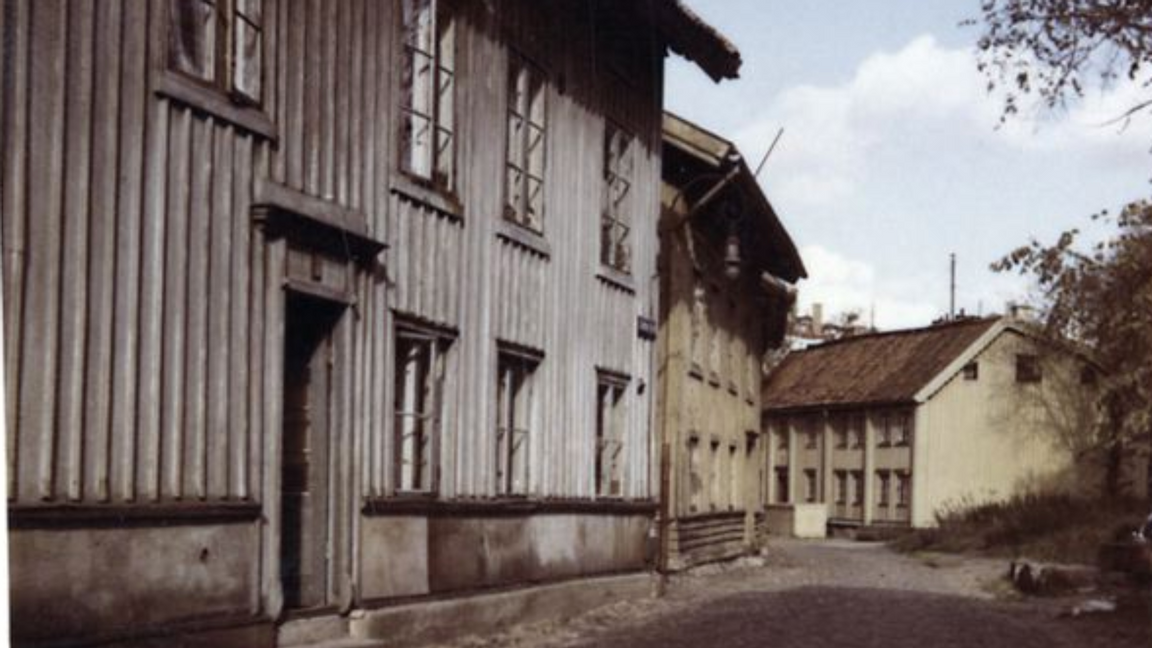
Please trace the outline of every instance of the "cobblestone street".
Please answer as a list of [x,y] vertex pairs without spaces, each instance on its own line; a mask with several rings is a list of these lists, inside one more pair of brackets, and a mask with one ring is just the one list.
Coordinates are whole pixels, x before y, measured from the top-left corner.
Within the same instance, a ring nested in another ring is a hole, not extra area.
[[759,559],[719,568],[709,567],[672,579],[665,597],[620,602],[563,622],[512,628],[495,636],[466,638],[443,646],[454,648],[626,646],[791,647],[805,646],[884,647],[918,646],[1051,647],[1099,646],[1145,648],[1152,644],[1152,617],[1147,596],[1121,596],[1118,612],[1075,616],[1069,612],[1076,604],[1101,593],[1066,598],[1021,600],[1012,595],[1003,578],[1006,561],[945,556],[902,556],[881,545],[840,541],[813,542],[776,541],[762,563]]

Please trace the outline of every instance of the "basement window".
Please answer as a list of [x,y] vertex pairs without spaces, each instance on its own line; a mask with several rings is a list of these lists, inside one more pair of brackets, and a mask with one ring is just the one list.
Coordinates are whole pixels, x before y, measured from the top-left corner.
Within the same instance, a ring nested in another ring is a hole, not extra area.
[[450,192],[454,189],[455,115],[455,63],[456,33],[454,21],[446,9],[444,0],[402,0],[403,58],[401,65],[401,121],[401,170],[439,190]]

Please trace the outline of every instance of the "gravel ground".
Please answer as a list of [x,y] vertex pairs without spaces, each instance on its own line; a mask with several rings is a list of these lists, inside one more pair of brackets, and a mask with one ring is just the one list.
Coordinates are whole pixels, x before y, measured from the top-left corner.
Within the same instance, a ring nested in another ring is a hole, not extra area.
[[[663,597],[621,601],[577,617],[551,623],[520,626],[486,637],[467,637],[442,648],[498,648],[513,647],[570,648],[595,646],[646,647],[754,647],[786,648],[806,646],[870,648],[982,646],[992,648],[1069,647],[1148,648],[1152,645],[1152,601],[1146,591],[1124,590],[1085,593],[1063,598],[1023,599],[1016,597],[1004,581],[1005,561],[931,554],[912,556],[895,554],[883,545],[832,540],[815,542],[776,540],[764,557],[722,566],[709,566],[672,578]],[[1120,608],[1115,612],[1072,616],[1071,609],[1088,599],[1117,599]]]

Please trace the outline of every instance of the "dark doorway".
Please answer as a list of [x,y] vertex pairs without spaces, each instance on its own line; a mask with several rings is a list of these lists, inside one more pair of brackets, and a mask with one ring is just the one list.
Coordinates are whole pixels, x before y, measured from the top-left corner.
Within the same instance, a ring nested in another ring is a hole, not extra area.
[[286,607],[292,609],[320,607],[327,603],[330,532],[328,522],[330,485],[329,462],[330,425],[332,420],[334,347],[332,336],[344,307],[339,304],[291,292],[287,294],[283,378],[283,417],[281,493],[282,501],[281,576]]

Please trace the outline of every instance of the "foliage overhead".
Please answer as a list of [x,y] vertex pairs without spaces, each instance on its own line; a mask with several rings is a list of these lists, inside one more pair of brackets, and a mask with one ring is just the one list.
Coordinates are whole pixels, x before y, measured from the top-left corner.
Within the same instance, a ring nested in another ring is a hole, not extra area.
[[[1048,109],[1064,107],[1070,99],[1079,99],[1092,84],[1106,87],[1123,78],[1138,82],[1147,90],[1152,86],[1152,76],[1147,75],[1152,63],[1152,0],[983,0],[981,9],[984,32],[979,41],[978,67],[989,79],[989,91],[997,87],[1005,92],[1003,119],[1020,111],[1020,96],[1036,94]],[[1116,119],[1125,120],[1138,113],[1152,109],[1152,97],[1133,104]],[[964,24],[978,24],[975,19]]]

